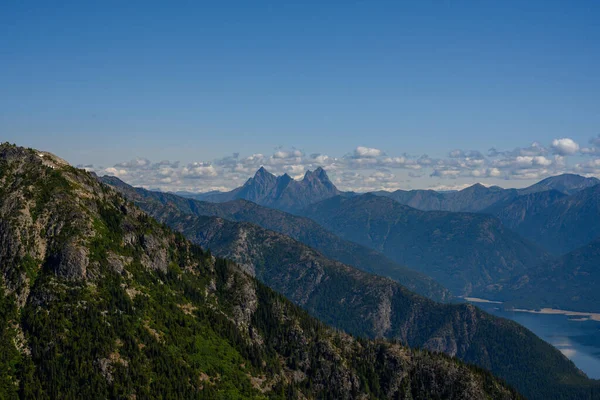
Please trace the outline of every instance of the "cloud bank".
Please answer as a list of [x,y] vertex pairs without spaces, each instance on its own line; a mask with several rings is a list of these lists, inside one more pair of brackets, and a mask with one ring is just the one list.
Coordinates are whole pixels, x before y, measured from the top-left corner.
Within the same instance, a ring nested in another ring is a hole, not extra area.
[[[451,149],[445,157],[432,158],[427,155],[393,154],[375,147],[358,146],[341,156],[316,153],[306,153],[298,148],[286,149],[278,148],[269,155],[260,153],[242,156],[239,152],[221,158],[184,163],[166,160],[153,162],[146,158],[138,158],[118,163],[110,167],[84,166],[101,175],[114,175],[133,185],[170,191],[184,190],[198,192],[214,190],[229,190],[241,185],[262,166],[276,175],[286,173],[295,178],[301,178],[307,170],[323,167],[337,186],[344,190],[364,191],[421,188],[460,188],[476,182],[487,184],[500,181],[531,181],[542,179],[548,176],[567,172],[600,177],[600,135],[590,139],[587,145],[581,146],[571,138],[558,138],[545,145],[539,142],[510,150],[492,148],[485,151],[462,149]],[[502,186],[520,186],[518,182]]]

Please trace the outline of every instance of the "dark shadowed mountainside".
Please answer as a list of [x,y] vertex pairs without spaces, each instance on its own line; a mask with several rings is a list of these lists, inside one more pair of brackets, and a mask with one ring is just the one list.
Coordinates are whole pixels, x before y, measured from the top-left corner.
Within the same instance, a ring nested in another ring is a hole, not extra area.
[[574,311],[600,313],[600,293],[598,289],[600,285],[600,237],[586,245],[568,253],[561,257],[543,264],[523,276],[517,278],[503,289],[496,297],[509,300],[506,305],[525,308],[541,308],[546,307]]
[[581,247],[600,236],[600,184],[580,191],[570,196],[565,196],[553,191],[530,194],[501,207],[485,210],[498,216],[504,224],[510,227],[523,236],[535,242],[551,252],[557,254],[563,254]]
[[530,268],[546,260],[548,256],[542,249],[504,227],[498,219],[482,214],[433,211],[426,212],[414,209],[384,197],[367,194],[350,198],[336,197],[310,206],[303,211],[304,215],[318,222],[343,238],[376,249],[393,260],[429,275],[456,294],[469,295],[483,293],[487,287],[525,273]]

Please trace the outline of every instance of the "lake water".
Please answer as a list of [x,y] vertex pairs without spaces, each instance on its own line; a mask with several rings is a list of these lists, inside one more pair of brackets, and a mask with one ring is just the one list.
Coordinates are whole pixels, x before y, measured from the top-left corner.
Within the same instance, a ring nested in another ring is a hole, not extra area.
[[524,312],[506,311],[500,309],[501,305],[488,303],[474,302],[476,306],[492,314],[512,320],[524,326],[541,338],[557,348],[591,378],[600,379],[600,322],[587,319],[562,315],[535,314]]

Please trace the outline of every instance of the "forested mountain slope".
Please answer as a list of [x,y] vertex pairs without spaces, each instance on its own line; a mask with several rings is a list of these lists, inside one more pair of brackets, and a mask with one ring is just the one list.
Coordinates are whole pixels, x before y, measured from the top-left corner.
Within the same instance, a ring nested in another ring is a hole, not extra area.
[[532,194],[521,197],[501,207],[487,210],[500,218],[507,225],[523,236],[537,243],[555,254],[565,254],[587,244],[600,236],[600,185],[595,185],[568,196],[552,191]]
[[494,296],[508,301],[507,305],[512,305],[523,308],[540,308],[547,307],[565,310],[600,313],[600,294],[598,290],[600,286],[600,237],[584,246],[558,258],[542,264],[525,275],[516,278]]
[[290,238],[248,223],[239,223],[213,217],[199,217],[190,210],[184,214],[177,205],[159,194],[132,188],[120,181],[113,180],[125,194],[135,200],[142,207],[151,211],[155,217],[182,232],[193,241],[211,248],[215,253],[234,259],[248,271],[322,320],[354,334],[397,339],[412,346],[447,352],[492,370],[512,383],[531,398],[564,398],[589,393],[591,381],[584,380],[573,364],[554,348],[514,322],[491,316],[470,305],[444,305],[433,302],[409,292],[393,281],[370,275],[347,266],[327,259],[320,254]]
[[158,223],[84,171],[73,168],[51,154],[5,144],[0,147],[0,276],[0,397],[5,398],[262,398],[384,398],[445,399],[518,398],[517,394],[484,371],[470,367],[442,355],[412,350],[397,344],[359,340],[326,327],[242,271],[234,264],[214,257]]

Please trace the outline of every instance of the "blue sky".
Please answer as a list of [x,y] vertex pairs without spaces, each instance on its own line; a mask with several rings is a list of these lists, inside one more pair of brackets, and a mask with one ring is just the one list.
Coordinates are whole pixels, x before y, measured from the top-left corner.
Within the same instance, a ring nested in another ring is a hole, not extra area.
[[[531,1],[335,1],[177,2],[130,1],[74,2],[21,1],[5,2],[0,17],[0,139],[51,151],[74,163],[129,176],[133,183],[170,189],[184,188],[199,190],[228,187],[246,180],[255,164],[265,164],[276,173],[291,172],[295,175],[320,163],[316,154],[329,157],[329,163],[322,162],[342,187],[358,189],[458,186],[478,181],[517,187],[549,174],[566,171],[600,174],[600,154],[593,139],[600,133],[600,3],[596,1]],[[566,154],[552,146],[553,140],[570,138],[579,148]],[[385,163],[384,159],[422,160],[424,154],[433,161],[429,164]],[[172,175],[153,175],[162,160],[170,160]],[[379,150],[360,164],[358,147]],[[137,159],[148,161],[147,167],[125,168]],[[540,147],[533,153],[525,151],[536,141]],[[546,157],[538,159],[516,161],[516,157]],[[490,147],[504,153],[489,157]],[[449,157],[456,150],[462,151],[462,157]],[[192,174],[193,168],[203,168],[204,173]],[[278,152],[288,154],[288,158],[273,157]],[[230,154],[239,153],[233,162]]]

